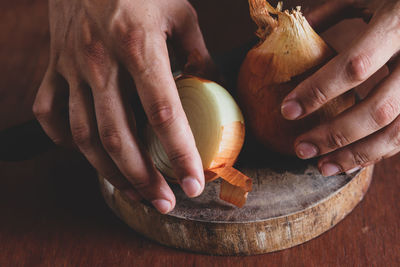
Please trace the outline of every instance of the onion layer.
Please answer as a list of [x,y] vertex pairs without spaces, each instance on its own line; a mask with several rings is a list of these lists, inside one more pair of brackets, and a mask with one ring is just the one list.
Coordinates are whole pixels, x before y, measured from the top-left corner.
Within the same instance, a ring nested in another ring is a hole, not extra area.
[[[243,206],[246,200],[247,194],[251,189],[251,179],[232,167],[236,160],[244,143],[245,129],[243,116],[238,106],[232,97],[224,88],[213,82],[192,76],[184,76],[177,79],[176,83],[181,102],[193,134],[195,139],[196,145],[202,160],[206,182],[212,181],[220,177],[232,186],[221,186],[220,198],[238,206]],[[147,140],[147,149],[154,162],[156,167],[165,175],[169,181],[177,183],[177,178],[174,172],[171,164],[159,140],[149,126],[146,132]],[[236,192],[232,194],[232,189]]]

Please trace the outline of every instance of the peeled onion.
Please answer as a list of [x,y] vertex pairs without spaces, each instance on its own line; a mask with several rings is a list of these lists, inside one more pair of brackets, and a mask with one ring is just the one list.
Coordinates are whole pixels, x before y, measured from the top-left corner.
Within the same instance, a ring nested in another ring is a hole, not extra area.
[[278,4],[277,8],[273,8],[266,0],[249,0],[251,17],[258,26],[257,35],[260,39],[259,43],[249,51],[241,67],[238,79],[238,97],[248,125],[252,133],[260,143],[282,154],[294,154],[294,142],[296,137],[322,122],[332,118],[354,104],[354,95],[351,93],[340,96],[330,101],[317,111],[303,119],[292,121],[285,120],[281,114],[281,105],[284,98],[291,91],[303,80],[319,67],[333,57],[335,53],[318,35],[310,26],[302,14],[299,6],[296,10],[288,11],[282,11],[282,3]]
[[[251,189],[251,179],[241,173],[232,167],[236,160],[243,145],[245,132],[244,120],[240,109],[230,94],[221,86],[213,82],[193,76],[184,76],[176,80],[179,96],[194,137],[198,151],[201,157],[207,183],[220,177],[224,180],[221,184],[220,198],[237,206],[243,206],[246,200],[247,194]],[[174,182],[178,182],[170,162],[159,140],[154,132],[148,127],[146,134],[147,149],[154,162],[155,166],[164,174],[169,181]]]

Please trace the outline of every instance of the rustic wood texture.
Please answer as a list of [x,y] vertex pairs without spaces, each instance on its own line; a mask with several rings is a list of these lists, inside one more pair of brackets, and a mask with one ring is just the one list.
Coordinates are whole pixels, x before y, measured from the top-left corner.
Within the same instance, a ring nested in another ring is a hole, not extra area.
[[[321,176],[314,164],[286,159],[277,159],[285,163],[283,168],[276,168],[277,165],[272,158],[257,154],[252,156],[245,153],[238,169],[253,179],[253,188],[248,197],[246,205],[240,209],[220,200],[218,192],[221,181],[214,181],[208,184],[200,197],[189,200],[178,186],[172,186],[177,200],[176,208],[167,215],[161,215],[150,204],[130,201],[109,183],[100,177],[101,190],[108,205],[121,219],[138,232],[151,239],[168,246],[186,250],[214,255],[253,255],[285,249],[305,242],[321,234],[335,226],[339,222],[362,200],[371,182],[373,165],[352,175],[339,175],[329,178]],[[254,164],[258,157],[264,158]]]
[[[267,266],[400,266],[400,260],[400,193],[400,155],[376,164],[372,183],[366,197],[349,216],[328,232],[309,242],[280,252],[248,257],[227,257],[199,255],[165,247],[152,242],[133,231],[115,216],[106,205],[100,193],[95,173],[86,161],[75,152],[57,149],[30,160],[17,163],[0,162],[0,209],[2,214],[0,221],[0,266]],[[11,1],[1,0],[0,5],[0,121],[0,129],[26,121],[32,116],[29,111],[33,97],[43,75],[48,59],[47,5],[45,0],[21,0]],[[242,14],[247,7],[246,0],[226,0],[212,1],[198,0],[195,6],[205,14],[199,18],[211,48],[219,51],[225,47],[216,40],[222,35],[226,38],[237,39],[246,27],[251,28],[247,15],[240,16],[222,26],[205,18],[219,19],[221,23],[232,14]],[[224,7],[223,18],[216,15]],[[244,32],[244,40],[253,35]],[[351,31],[347,29],[344,34],[351,35]],[[215,10],[204,13],[210,7]],[[221,33],[221,29],[231,31]]]

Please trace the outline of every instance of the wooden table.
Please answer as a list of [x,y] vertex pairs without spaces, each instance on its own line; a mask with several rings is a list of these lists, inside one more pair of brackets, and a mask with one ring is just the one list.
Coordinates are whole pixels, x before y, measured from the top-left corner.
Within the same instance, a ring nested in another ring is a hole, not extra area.
[[[142,237],[129,228],[111,213],[100,195],[94,171],[86,161],[76,152],[60,148],[50,151],[31,160],[15,163],[0,162],[0,266],[190,266],[373,266],[400,266],[400,194],[400,155],[377,164],[372,185],[364,200],[348,217],[327,233],[305,244],[276,253],[249,257],[220,257],[193,254],[161,246]],[[48,46],[47,5],[45,0],[21,0],[11,1],[1,0],[0,8],[0,130],[32,118],[30,106],[48,62]],[[218,7],[205,18],[200,15],[200,22],[211,50],[220,51],[240,44],[232,34],[237,31],[243,40],[251,37],[252,25],[246,13],[247,5],[245,0],[225,1],[220,0],[218,5],[230,4],[231,16],[241,21],[238,27],[231,26],[230,32],[217,33],[224,28],[228,31],[226,24],[209,24],[210,20],[222,20],[218,15]],[[210,1],[192,1],[201,12],[211,7]],[[222,46],[217,37],[232,41]]]

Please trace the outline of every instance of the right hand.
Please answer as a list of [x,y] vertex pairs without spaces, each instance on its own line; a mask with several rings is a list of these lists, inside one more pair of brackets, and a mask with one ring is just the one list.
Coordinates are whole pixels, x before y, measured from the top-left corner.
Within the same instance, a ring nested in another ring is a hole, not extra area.
[[[195,51],[203,58],[207,66],[211,61],[198,25],[196,13],[190,4],[185,0],[123,0],[117,1],[73,0],[69,1],[57,0],[49,0],[51,41],[51,54],[48,68],[39,90],[33,107],[35,115],[48,135],[57,144],[68,143],[73,141],[98,172],[129,197],[136,200],[143,198],[149,201],[162,213],[170,212],[175,206],[175,197],[165,180],[156,168],[138,139],[133,109],[129,100],[136,92],[149,121],[159,138],[172,164],[183,189],[189,197],[199,196],[204,187],[204,176],[202,164],[195,142],[181,104],[171,71],[166,42],[167,38],[183,52],[184,58]],[[135,84],[135,88],[121,88],[121,75],[128,72]]]

